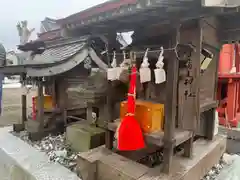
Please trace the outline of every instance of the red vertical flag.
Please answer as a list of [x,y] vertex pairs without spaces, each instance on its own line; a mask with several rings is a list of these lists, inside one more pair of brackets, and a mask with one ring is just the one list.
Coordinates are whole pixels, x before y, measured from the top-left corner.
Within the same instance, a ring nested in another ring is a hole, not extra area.
[[122,120],[120,126],[118,130],[118,149],[122,151],[132,151],[141,149],[145,147],[145,145],[142,131],[140,126],[138,122],[135,118],[135,108],[136,92],[136,88],[137,70],[136,66],[133,66],[131,71],[130,84],[128,93],[127,106],[127,112],[126,116]]

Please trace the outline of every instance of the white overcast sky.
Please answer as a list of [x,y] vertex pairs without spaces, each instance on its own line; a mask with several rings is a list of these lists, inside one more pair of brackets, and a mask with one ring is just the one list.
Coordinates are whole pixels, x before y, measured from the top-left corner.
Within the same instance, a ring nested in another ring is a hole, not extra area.
[[8,50],[17,48],[15,47],[19,42],[18,31],[17,33],[16,26],[17,22],[23,20],[27,20],[30,28],[36,28],[35,35],[39,31],[40,23],[45,17],[56,18],[62,18],[90,7],[101,3],[107,0],[0,0],[0,43],[3,43]]

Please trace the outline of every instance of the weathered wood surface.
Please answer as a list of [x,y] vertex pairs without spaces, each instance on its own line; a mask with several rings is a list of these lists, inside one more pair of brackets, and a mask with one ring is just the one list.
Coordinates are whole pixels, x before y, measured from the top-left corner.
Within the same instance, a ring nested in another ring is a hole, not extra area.
[[[164,133],[163,140],[164,144],[163,157],[164,164],[163,162],[163,172],[166,173],[170,173],[172,165],[173,149],[174,151],[176,137],[174,137],[175,133],[176,123],[177,119],[177,109],[178,99],[177,101],[178,93],[179,69],[179,60],[176,55],[174,51],[172,51],[170,57],[169,62],[167,68],[167,73],[166,94],[166,101],[164,105],[164,114],[165,118],[164,127]],[[180,24],[177,24],[173,31],[170,43],[171,47],[175,47],[178,42],[179,42],[180,38]]]
[[[151,134],[145,134],[145,139],[148,144],[152,144],[161,147],[163,146],[164,142],[163,137],[164,139],[164,132],[162,131],[158,131],[160,132],[149,133]],[[173,132],[173,139],[174,143],[176,146],[188,140],[192,135],[193,134],[189,131],[184,131],[179,129],[175,129],[174,127]],[[108,124],[108,129],[115,132],[121,121],[117,120],[115,122],[111,123]]]
[[[185,44],[191,44],[194,46],[194,50],[189,49],[189,48],[185,50],[187,54],[191,54],[188,60],[189,62],[185,62],[185,67],[182,69],[187,69],[189,73],[187,76],[179,80],[178,103],[178,127],[187,130],[195,131],[200,117],[199,110],[200,110],[199,93],[200,68],[200,58],[202,39],[202,28],[200,24],[199,20],[195,20],[188,28],[183,26],[180,30],[180,43]],[[185,83],[187,78],[192,79],[192,82]],[[186,66],[190,61],[191,66]],[[184,51],[184,49],[181,50]]]

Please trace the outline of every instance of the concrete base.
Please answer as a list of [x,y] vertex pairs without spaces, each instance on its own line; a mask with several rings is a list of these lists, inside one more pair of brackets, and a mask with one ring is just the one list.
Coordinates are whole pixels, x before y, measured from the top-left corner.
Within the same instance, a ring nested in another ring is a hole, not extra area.
[[180,155],[176,155],[173,159],[173,163],[172,172],[168,175],[161,173],[161,166],[153,168],[149,168],[141,164],[135,162],[108,150],[102,146],[91,151],[80,154],[78,163],[79,167],[79,172],[82,176],[83,180],[149,180],[198,180],[202,178],[214,165],[218,163],[226,148],[226,138],[222,136],[216,136],[213,141],[199,140],[194,143],[193,154],[193,159],[185,158]]
[[54,135],[54,134],[56,135],[64,133],[64,126],[54,126],[47,128],[40,129],[40,123],[37,121],[35,121],[30,119],[26,122],[25,127],[26,129],[29,134],[29,139],[33,141],[37,141],[40,140],[45,137],[49,135],[50,134]]
[[47,155],[43,153],[38,151],[17,137],[16,137],[9,132],[14,128],[11,127],[0,128],[0,172],[1,180],[60,180],[80,180],[77,175],[73,173],[69,170],[57,163],[49,162]]
[[73,150],[77,152],[84,152],[89,150],[100,146],[104,144],[105,142],[105,130],[86,123],[77,122],[67,127],[66,132],[66,140]]
[[13,131],[18,132],[24,131],[25,129],[25,124],[13,124]]
[[223,126],[220,126],[219,129],[219,134],[226,135],[227,137],[227,143],[226,152],[230,154],[239,154],[240,152],[240,129],[236,128],[232,128],[230,129]]

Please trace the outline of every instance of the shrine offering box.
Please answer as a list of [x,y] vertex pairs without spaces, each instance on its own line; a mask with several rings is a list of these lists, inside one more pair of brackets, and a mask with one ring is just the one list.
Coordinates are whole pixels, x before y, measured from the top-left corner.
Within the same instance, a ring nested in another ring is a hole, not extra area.
[[[138,100],[136,102],[136,115],[135,117],[138,121],[144,133],[151,133],[157,131],[161,131],[163,130],[164,118],[164,105],[148,101]],[[122,120],[125,116],[127,112],[127,101],[123,101],[122,103],[121,101],[120,112],[120,119]]]

